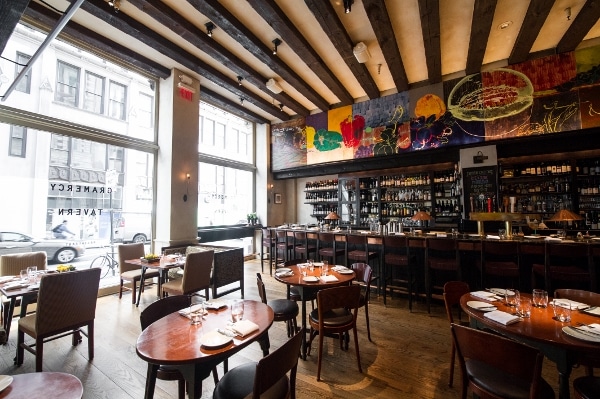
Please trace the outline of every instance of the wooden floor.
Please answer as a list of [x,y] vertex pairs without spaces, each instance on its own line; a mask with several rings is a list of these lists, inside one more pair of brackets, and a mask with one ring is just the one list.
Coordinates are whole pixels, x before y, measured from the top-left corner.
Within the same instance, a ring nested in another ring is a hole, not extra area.
[[[352,339],[349,351],[345,352],[330,337],[326,341],[321,383],[316,381],[317,358],[314,343],[313,354],[305,361],[299,360],[297,391],[297,398],[363,398],[367,397],[388,398],[460,398],[460,370],[456,367],[454,388],[448,388],[450,344],[450,332],[442,302],[435,303],[429,315],[424,303],[413,304],[413,313],[408,312],[407,299],[403,297],[389,300],[387,306],[383,305],[382,297],[372,296],[370,315],[372,342],[367,341],[364,312],[359,311],[359,329],[360,351],[363,373],[358,372]],[[155,299],[155,291],[152,287],[143,294],[139,309],[132,305],[128,293],[120,301],[115,294],[99,298],[96,316],[95,357],[92,362],[87,362],[87,340],[77,347],[71,347],[69,337],[53,341],[45,345],[44,370],[69,372],[80,378],[84,386],[84,398],[144,398],[146,363],[136,356],[135,343],[140,332],[139,311]],[[16,321],[7,345],[0,346],[0,374],[16,374],[34,372],[34,356],[25,351],[25,362],[20,368],[13,365],[16,341]],[[260,272],[260,261],[246,261],[246,299],[258,299],[256,287],[256,272]],[[230,368],[242,363],[258,360],[262,355],[258,344],[253,344],[230,359]],[[263,275],[269,298],[280,298],[285,296],[285,287],[276,281],[266,271]],[[176,398],[176,382],[158,381],[155,399]],[[274,323],[269,333],[273,349],[279,347],[286,338],[284,323]],[[557,377],[555,365],[546,359],[544,363],[544,376],[557,391]],[[214,385],[210,378],[204,381],[202,398],[211,398]],[[572,378],[583,374],[583,370],[575,368]],[[240,297],[239,291],[225,297],[230,298]]]

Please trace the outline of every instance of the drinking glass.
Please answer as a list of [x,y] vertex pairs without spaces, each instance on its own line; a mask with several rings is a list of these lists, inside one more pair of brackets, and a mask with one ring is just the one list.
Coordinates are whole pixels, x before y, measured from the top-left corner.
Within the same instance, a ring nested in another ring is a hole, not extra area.
[[323,263],[321,273],[322,276],[327,276],[328,274],[329,265],[328,264],[328,260],[323,260]]
[[244,301],[240,299],[236,299],[232,301],[231,306],[231,316],[232,320],[234,323],[242,320],[243,319],[244,311]]
[[571,320],[571,304],[569,303],[562,303],[559,305],[555,300],[553,304],[554,310],[554,315],[556,320],[562,322],[570,322]]
[[307,265],[303,263],[300,263],[299,265],[302,276],[306,276],[307,274],[307,273],[306,269]]
[[28,271],[25,269],[20,271],[20,278],[22,282],[28,282],[29,277],[28,275]]
[[542,289],[534,289],[533,292],[533,306],[541,308],[546,308],[548,304],[548,292]]
[[30,266],[27,268],[27,272],[30,285],[31,284],[35,284],[36,280],[37,268],[37,266]]
[[505,292],[505,297],[506,305],[512,307],[517,307],[520,301],[520,296],[519,291],[512,289],[506,289]]
[[308,260],[308,265],[309,271],[310,271],[312,275],[314,271],[314,264],[313,260],[308,259],[310,260]]
[[[197,304],[192,304],[194,303],[190,302],[190,310],[189,308],[190,313],[191,325],[197,325],[201,324],[202,316],[203,318],[204,310],[203,303],[201,302]],[[195,312],[192,312],[192,307],[194,306],[197,308]]]
[[522,318],[527,318],[531,317],[532,303],[531,299],[527,298],[520,298],[520,300],[517,309],[519,316],[524,317]]

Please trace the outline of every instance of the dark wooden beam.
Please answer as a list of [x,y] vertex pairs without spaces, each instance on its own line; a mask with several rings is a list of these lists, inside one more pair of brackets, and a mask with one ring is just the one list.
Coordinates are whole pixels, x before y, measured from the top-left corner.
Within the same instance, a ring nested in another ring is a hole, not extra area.
[[272,103],[265,100],[248,89],[233,82],[232,79],[211,66],[205,63],[199,58],[161,36],[136,20],[130,17],[121,11],[117,13],[111,12],[103,0],[89,0],[84,2],[81,8],[95,17],[109,24],[124,33],[125,37],[134,37],[167,57],[197,73],[212,83],[232,92],[237,98],[241,97],[267,113],[273,115],[275,119],[288,120],[290,115],[282,116],[278,115],[273,109]]
[[530,51],[544,24],[549,14],[554,2],[546,0],[531,0],[526,14],[517,38],[508,60],[509,65],[515,64],[523,62],[530,59]]
[[19,21],[29,2],[29,0],[0,0],[0,54],[2,54],[5,48],[6,44]]
[[[134,52],[128,48],[119,44],[115,43],[93,31],[78,24],[70,20],[58,36],[61,39],[72,43],[85,50],[105,58],[127,63],[139,71],[151,76],[158,78],[165,78],[169,77],[171,73],[170,69]],[[45,31],[51,30],[61,16],[38,3],[31,2],[23,15],[23,22]]]
[[198,11],[204,15],[219,28],[222,29],[261,62],[272,70],[322,111],[327,111],[330,104],[311,87],[295,72],[276,55],[273,55],[271,47],[265,45],[247,28],[243,25],[224,7],[216,0],[188,0],[189,3]]
[[578,46],[590,30],[597,22],[600,17],[600,5],[598,0],[587,0],[581,10],[573,21],[571,25],[556,47],[556,53],[562,53],[572,51]]
[[403,63],[396,40],[393,29],[385,4],[384,0],[363,0],[364,7],[387,64],[389,70],[395,84],[398,93],[409,89],[408,81]]
[[304,116],[308,115],[310,111],[294,99],[284,92],[277,94],[271,92],[266,88],[265,83],[268,79],[261,75],[255,70],[238,57],[223,47],[215,40],[209,37],[206,33],[184,18],[179,13],[168,6],[160,0],[128,0],[128,2],[136,7],[141,11],[167,27],[190,43],[194,45],[219,63],[223,65],[237,75],[231,79],[237,85],[237,76],[243,77],[243,84],[247,83],[255,86],[262,91],[298,114]]
[[442,78],[440,36],[439,0],[418,0],[422,31],[425,50],[425,54],[428,71],[429,83],[433,84],[441,82]]
[[318,0],[304,0],[304,1],[319,23],[321,28],[337,50],[369,98],[373,99],[380,97],[380,92],[376,84],[365,65],[358,62],[353,53],[354,44],[337,15],[330,1]]
[[200,99],[222,109],[225,109],[229,112],[239,117],[255,123],[270,123],[270,121],[250,111],[239,104],[232,101],[204,87],[200,91]]
[[283,11],[271,0],[247,0],[250,5],[267,21],[279,35],[282,41],[288,45],[338,98],[341,105],[348,105],[354,102],[353,98],[344,86],[322,60],[322,59],[313,48]]
[[493,19],[496,6],[498,0],[475,0],[469,45],[465,73],[468,75],[480,73],[483,62],[489,36],[492,26]]

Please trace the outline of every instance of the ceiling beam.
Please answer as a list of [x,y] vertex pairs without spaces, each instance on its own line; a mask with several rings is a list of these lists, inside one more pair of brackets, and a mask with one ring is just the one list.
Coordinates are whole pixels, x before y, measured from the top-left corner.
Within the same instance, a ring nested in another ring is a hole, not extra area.
[[29,0],[11,0],[9,1],[0,1],[0,54],[2,54],[8,41],[11,36],[23,13],[27,7]]
[[[190,43],[194,45],[222,65],[243,78],[242,82],[252,84],[267,95],[272,97],[300,115],[305,116],[309,115],[310,111],[294,99],[284,92],[277,94],[270,92],[266,87],[265,83],[268,79],[261,75],[255,70],[238,57],[223,47],[219,43],[160,0],[128,0],[128,2],[163,25],[169,28]],[[236,77],[232,78],[234,84],[238,84]]]
[[440,36],[439,0],[418,0],[420,16],[421,16],[421,25],[425,50],[426,62],[428,70],[429,84],[435,84],[441,82],[442,78]]
[[224,30],[227,34],[238,42],[243,47],[266,66],[272,70],[318,108],[322,111],[327,111],[330,107],[329,103],[312,88],[307,85],[305,81],[276,55],[272,54],[272,49],[268,46],[264,44],[247,28],[243,25],[224,7],[216,0],[187,0],[195,9],[204,15],[219,28]]
[[278,115],[273,109],[272,104],[243,86],[240,86],[230,78],[216,69],[205,63],[199,58],[161,36],[121,11],[117,13],[109,12],[108,8],[103,0],[88,0],[80,7],[95,17],[109,24],[124,33],[125,37],[135,38],[178,63],[193,71],[213,83],[229,91],[237,97],[243,97],[258,108],[272,115],[275,119],[288,120],[290,115]]
[[354,100],[349,92],[326,65],[310,43],[305,38],[283,11],[271,0],[247,0],[248,2],[263,19],[278,33],[280,38],[291,48],[338,98],[341,105],[348,105],[353,104]]
[[[113,61],[125,62],[144,74],[163,79],[169,77],[171,73],[170,69],[134,52],[128,48],[112,41],[87,28],[84,27],[70,20],[58,37],[79,47],[97,55]],[[46,31],[56,24],[60,15],[54,12],[38,3],[31,2],[23,15],[23,22],[42,30]]]
[[489,36],[492,26],[493,19],[496,6],[498,0],[475,0],[469,45],[465,70],[466,76],[480,72],[483,62]]
[[252,122],[264,124],[265,123],[270,123],[270,121],[250,111],[241,105],[226,98],[204,87],[200,91],[200,99],[227,111],[241,118],[246,119]]
[[508,62],[511,65],[523,62],[530,59],[530,51],[536,39],[539,35],[540,31],[546,20],[549,14],[554,2],[546,0],[531,0],[514,46],[509,57]]
[[329,0],[304,0],[304,1],[319,23],[322,29],[333,45],[339,52],[341,56],[368,97],[372,99],[380,97],[380,92],[376,84],[365,65],[358,62],[353,53],[354,44],[348,33],[341,22],[331,4]]
[[571,25],[556,47],[556,52],[560,54],[565,52],[574,51],[590,30],[597,22],[600,17],[600,5],[598,0],[587,0],[581,10],[571,24]]
[[384,0],[363,0],[363,4],[381,49],[398,92],[408,90],[408,80],[397,42],[393,33],[393,28],[385,4]]

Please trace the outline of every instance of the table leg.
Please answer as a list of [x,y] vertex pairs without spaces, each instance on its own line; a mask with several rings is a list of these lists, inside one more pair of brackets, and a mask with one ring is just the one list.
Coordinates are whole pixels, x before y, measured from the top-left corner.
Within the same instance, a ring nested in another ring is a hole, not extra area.
[[305,297],[304,288],[303,287],[299,287],[299,288],[301,295],[301,309],[302,317],[301,315],[302,321],[302,345],[301,350],[302,360],[306,360],[307,351],[306,332],[306,301]]
[[148,363],[147,378],[145,390],[145,394],[144,399],[153,399],[154,395],[156,380],[157,371],[159,366],[154,364]]
[[5,309],[4,314],[4,323],[6,334],[6,341],[2,343],[5,344],[8,340],[12,319],[14,314],[14,310],[16,302],[16,297],[12,297],[9,302],[8,309]]
[[143,289],[145,274],[147,267],[146,267],[142,265],[141,268],[141,273],[139,285],[137,301],[136,302],[136,307],[139,307],[139,304]]
[[213,368],[220,362],[207,362],[209,363],[196,364],[192,364],[177,366],[186,381],[188,389],[188,399],[200,399],[202,395],[202,381],[209,376]]

